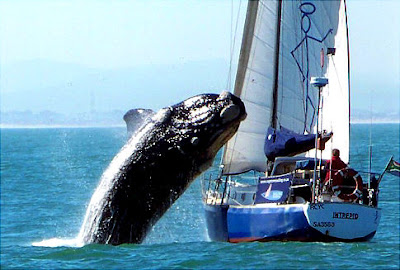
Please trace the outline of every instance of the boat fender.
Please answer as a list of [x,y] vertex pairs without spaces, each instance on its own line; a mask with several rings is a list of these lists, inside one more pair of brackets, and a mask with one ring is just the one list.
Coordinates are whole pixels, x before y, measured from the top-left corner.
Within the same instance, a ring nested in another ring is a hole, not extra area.
[[362,179],[359,173],[353,169],[349,168],[344,168],[346,169],[339,170],[337,174],[341,174],[340,175],[343,180],[345,177],[352,178],[355,182],[355,188],[353,192],[349,194],[342,193],[341,190],[341,186],[335,185],[337,186],[332,187],[332,189],[335,195],[339,198],[345,201],[351,202],[359,200],[362,196],[362,190],[363,188]]

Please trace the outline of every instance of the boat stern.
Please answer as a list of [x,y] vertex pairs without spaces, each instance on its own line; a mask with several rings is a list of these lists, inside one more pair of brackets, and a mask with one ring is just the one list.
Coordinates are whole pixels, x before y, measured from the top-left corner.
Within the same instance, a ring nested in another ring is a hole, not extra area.
[[309,204],[305,211],[305,215],[310,226],[312,228],[321,234],[321,239],[324,238],[331,241],[366,241],[370,239],[375,235],[381,216],[381,209],[361,204],[347,203],[315,203],[313,204]]

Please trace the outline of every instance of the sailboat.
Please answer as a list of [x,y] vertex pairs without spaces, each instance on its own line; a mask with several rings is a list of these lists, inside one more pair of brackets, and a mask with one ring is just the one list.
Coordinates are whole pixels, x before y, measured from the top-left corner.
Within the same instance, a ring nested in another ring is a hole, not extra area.
[[[287,241],[367,241],[376,234],[382,211],[378,206],[379,174],[367,172],[363,179],[362,174],[348,167],[335,170],[328,165],[333,149],[340,149],[340,158],[344,163],[349,164],[350,122],[350,86],[348,28],[345,0],[319,1],[304,1],[260,0],[248,1],[246,17],[234,90],[234,94],[240,97],[246,106],[247,118],[241,125],[235,136],[225,145],[218,175],[205,177],[202,182],[202,195],[209,238],[214,241],[240,242],[280,240]],[[327,172],[331,176],[326,180]]]

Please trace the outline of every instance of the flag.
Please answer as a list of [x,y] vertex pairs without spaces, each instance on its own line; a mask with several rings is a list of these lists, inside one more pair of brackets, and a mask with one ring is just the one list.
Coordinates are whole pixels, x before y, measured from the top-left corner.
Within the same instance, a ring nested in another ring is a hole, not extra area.
[[400,163],[396,161],[392,158],[387,166],[385,171],[393,175],[395,175],[400,177]]
[[382,174],[379,176],[378,181],[378,186],[385,173],[387,172],[393,175],[400,177],[400,163],[394,160],[393,157],[393,155],[387,164]]

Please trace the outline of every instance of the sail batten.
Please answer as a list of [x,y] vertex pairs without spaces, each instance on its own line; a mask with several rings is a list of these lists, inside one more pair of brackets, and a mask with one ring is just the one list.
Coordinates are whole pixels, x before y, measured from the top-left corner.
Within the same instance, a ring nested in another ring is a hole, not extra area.
[[[315,125],[319,122],[318,131],[333,132],[334,135],[321,156],[328,159],[332,148],[339,148],[342,153],[342,160],[348,162],[349,134],[349,78],[347,21],[344,0],[326,1],[300,1],[260,0],[249,2],[234,93],[240,96],[245,104],[248,116],[239,128],[238,132],[226,145],[223,157],[224,173],[234,174],[250,170],[265,170],[267,161],[263,148],[269,126],[278,129],[283,127],[293,132],[301,134],[315,133],[317,129]],[[318,107],[318,90],[311,86],[309,82],[312,76],[326,76],[330,81],[321,94],[324,105],[319,121],[315,119]],[[335,48],[335,55],[325,55],[329,48]],[[311,150],[303,155],[312,156],[316,153]]]

